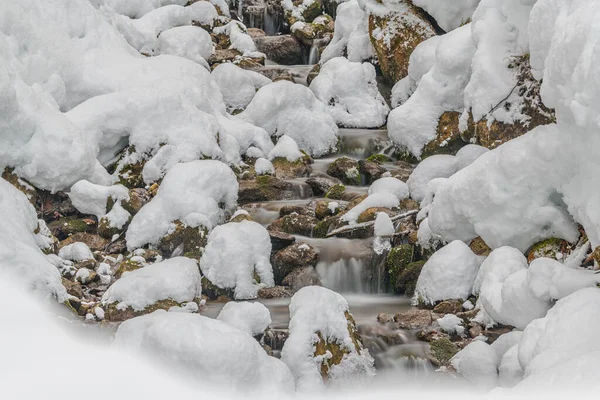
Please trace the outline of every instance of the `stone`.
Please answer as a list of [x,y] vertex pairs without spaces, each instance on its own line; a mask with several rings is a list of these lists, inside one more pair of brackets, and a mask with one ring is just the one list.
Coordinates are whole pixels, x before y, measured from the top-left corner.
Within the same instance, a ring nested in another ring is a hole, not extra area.
[[72,244],[76,242],[83,242],[88,246],[91,251],[104,251],[110,242],[99,235],[85,232],[77,232],[71,236],[59,242],[58,248],[59,250],[64,247],[68,245]]
[[477,237],[470,242],[469,247],[473,252],[475,254],[479,256],[487,256],[491,253],[492,249],[485,243],[481,237]]
[[12,168],[6,167],[1,175],[2,179],[6,180],[25,195],[28,199],[30,203],[34,206],[36,205],[37,196],[37,192],[34,186],[14,173]]
[[472,322],[469,325],[468,333],[470,338],[475,338],[481,335],[482,335],[483,330],[482,326],[476,323]]
[[382,324],[391,323],[389,322],[394,322],[394,318],[391,316],[387,314],[383,313],[379,313],[377,316],[377,321]]
[[278,64],[285,65],[294,65],[305,64],[302,45],[297,39],[290,35],[278,35],[276,36],[265,36],[254,39],[258,51],[264,53],[268,59]]
[[314,267],[310,266],[293,269],[283,280],[282,284],[289,287],[294,293],[305,286],[321,286],[321,281]]
[[410,198],[408,198],[400,201],[400,208],[403,212],[408,211],[415,210],[419,210],[420,208],[420,204],[416,201]]
[[309,156],[306,156],[293,162],[291,162],[284,158],[278,157],[272,160],[273,167],[274,167],[276,176],[281,179],[290,179],[300,177],[308,176],[310,170],[309,166],[312,160]]
[[124,225],[120,228],[115,227],[111,226],[111,221],[106,217],[102,217],[99,222],[97,231],[100,236],[106,239],[112,240],[115,235],[120,235],[126,230],[127,224]]
[[213,69],[219,64],[227,62],[231,62],[237,57],[243,54],[237,50],[233,49],[216,49],[214,53],[209,57],[208,62]]
[[336,184],[330,188],[327,192],[325,196],[325,198],[337,200],[341,200],[343,197],[346,190],[346,187],[342,184]]
[[396,161],[394,164],[394,168],[390,170],[390,174],[394,177],[404,182],[406,182],[412,173],[415,168],[412,164],[404,161]]
[[290,200],[296,198],[297,194],[297,190],[293,183],[274,177],[268,175],[264,175],[251,180],[240,180],[239,185],[238,202],[241,204],[245,204],[249,203],[279,200]]
[[384,213],[391,217],[394,216],[395,213],[390,210],[391,209],[380,207],[371,207],[362,212],[358,217],[357,220],[358,223],[362,223],[372,221],[374,221],[379,213]]
[[332,225],[335,225],[339,223],[339,218],[333,216],[331,217],[327,217],[322,220],[317,222],[313,230],[312,236],[315,238],[325,238],[327,235]]
[[269,231],[269,234],[271,241],[272,248],[271,253],[274,254],[283,249],[291,245],[296,241],[295,237],[287,233],[278,231]]
[[118,279],[126,272],[130,272],[138,269],[143,267],[145,265],[141,262],[136,260],[129,259],[125,259],[119,263],[114,274],[114,279]]
[[127,211],[133,216],[146,204],[150,201],[151,197],[147,190],[143,188],[134,188],[129,190],[129,201],[123,201],[121,205]]
[[129,307],[122,309],[117,308],[118,303],[113,303],[102,306],[105,312],[105,320],[112,322],[122,322],[141,315],[148,314],[160,309],[168,311],[172,307],[181,306],[181,304],[171,299],[164,299],[146,307],[144,310],[134,310],[133,308]]
[[127,251],[127,247],[126,240],[124,239],[118,239],[115,241],[110,243],[105,250],[106,255],[107,254],[123,254]]
[[294,213],[285,216],[276,220],[266,228],[270,231],[278,231],[296,235],[311,237],[313,229],[317,222],[316,217]]
[[315,206],[315,216],[321,220],[336,214],[341,210],[339,206],[334,208],[331,204],[333,202],[327,201],[319,201]]
[[257,28],[247,28],[247,34],[253,39],[255,39],[261,37],[266,36],[266,34],[264,30]]
[[275,286],[270,288],[263,288],[258,291],[258,298],[265,299],[270,299],[289,298],[293,295],[288,288],[281,286]]
[[285,342],[289,336],[289,330],[285,329],[279,329],[267,328],[263,334],[261,341],[262,342],[269,345],[272,350],[281,351]]
[[455,344],[447,338],[440,338],[429,343],[429,351],[436,363],[438,367],[441,366],[447,365],[452,357],[457,354],[460,350],[456,344]]
[[312,189],[315,195],[323,195],[327,193],[331,188],[337,184],[341,184],[340,180],[324,174],[317,173],[317,174],[312,175],[305,181]]
[[394,320],[397,324],[400,329],[405,329],[414,330],[429,327],[432,323],[441,317],[439,315],[429,310],[417,309],[412,309],[404,312],[398,313],[394,316]]
[[84,296],[83,290],[80,283],[78,282],[74,282],[70,280],[63,277],[62,279],[62,283],[66,290],[69,295],[74,296],[80,299],[82,299]]
[[365,179],[365,184],[370,184],[381,177],[387,170],[377,162],[373,161],[360,160],[359,163],[359,170],[362,175]]
[[280,208],[279,213],[280,218],[282,218],[288,215],[295,214],[301,215],[314,216],[314,211],[307,206],[297,205],[284,205],[284,206]]
[[528,262],[531,263],[534,259],[545,257],[557,260],[563,258],[571,252],[571,247],[568,241],[558,238],[549,238],[533,245],[526,253]]
[[254,221],[254,220],[249,214],[243,213],[241,213],[235,216],[236,217],[231,218],[229,222],[233,222],[238,223],[244,221]]
[[279,251],[273,256],[271,261],[276,285],[277,284],[281,284],[284,278],[296,269],[306,267],[315,267],[318,260],[318,255],[313,247],[305,243],[297,242]]
[[436,305],[433,309],[434,312],[440,314],[456,314],[462,312],[462,308],[463,300],[444,300]]
[[53,221],[47,225],[51,232],[53,236],[60,240],[63,240],[74,234],[81,232],[91,232],[93,229],[95,224],[92,220],[90,224],[82,219],[80,219],[73,217],[66,217]]
[[337,159],[327,167],[327,174],[340,180],[347,185],[360,186],[362,183],[362,178],[360,174],[359,167],[359,162],[353,159],[346,157],[342,157]]
[[181,248],[181,254],[187,257],[200,259],[203,249],[206,245],[208,233],[207,229],[203,227],[196,227],[186,226],[182,221],[173,221],[176,227],[174,231],[161,238],[156,248],[166,257],[171,257],[176,248]]

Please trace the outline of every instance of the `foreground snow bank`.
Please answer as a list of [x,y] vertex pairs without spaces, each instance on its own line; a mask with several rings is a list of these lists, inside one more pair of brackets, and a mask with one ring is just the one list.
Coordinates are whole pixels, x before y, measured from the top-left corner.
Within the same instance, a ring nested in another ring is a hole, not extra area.
[[271,323],[271,318],[269,310],[262,304],[258,302],[228,302],[220,312],[217,318],[218,319],[251,335],[256,336],[262,334]]
[[389,108],[381,95],[377,86],[375,69],[371,63],[354,63],[343,57],[336,57],[323,64],[318,76],[310,83],[310,88],[321,102],[328,105],[328,109],[337,123],[342,126],[360,128],[372,128],[379,127],[385,124]]
[[187,163],[178,164],[171,168],[164,178],[158,190],[157,195],[134,216],[128,228],[126,235],[127,245],[129,249],[139,248],[146,244],[155,244],[173,228],[174,221],[181,221],[187,226],[211,229],[219,223],[224,221],[227,212],[233,210],[237,200],[238,184],[234,173],[226,164],[212,160],[203,160]]
[[259,289],[274,286],[273,270],[269,259],[271,251],[271,241],[267,230],[261,225],[252,221],[243,221],[238,223],[234,222],[218,226],[210,233],[205,250],[200,261],[202,272],[209,281],[220,288],[233,290],[235,299],[249,299],[256,298]]
[[195,314],[183,313],[171,313],[160,310],[150,314],[128,320],[121,324],[115,336],[114,346],[137,351],[155,356],[158,363],[163,364],[181,374],[190,375],[200,381],[208,381],[219,387],[237,391],[253,390],[263,390],[290,393],[294,391],[294,381],[289,369],[283,362],[266,354],[264,350],[252,336],[221,321]]

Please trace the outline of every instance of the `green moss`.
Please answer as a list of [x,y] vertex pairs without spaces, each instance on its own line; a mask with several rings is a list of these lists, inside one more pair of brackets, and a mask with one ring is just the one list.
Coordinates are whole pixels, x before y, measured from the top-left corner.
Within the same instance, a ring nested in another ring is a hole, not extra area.
[[118,322],[124,321],[138,316],[151,313],[160,309],[168,311],[171,307],[179,306],[183,303],[179,303],[171,299],[163,299],[165,300],[160,300],[153,304],[148,306],[142,310],[137,311],[130,307],[123,310],[117,309],[118,301],[107,305],[105,311],[105,319],[109,321]]
[[331,187],[328,191],[325,196],[327,198],[338,200],[342,199],[342,197],[346,189],[345,185],[341,184],[335,184],[335,185]]
[[565,240],[557,238],[548,238],[533,245],[529,250],[527,254],[527,258],[529,262],[533,261],[534,259],[544,257],[556,259],[556,255],[557,253],[565,251],[568,244]]
[[379,163],[379,164],[387,162],[391,162],[392,160],[391,158],[383,154],[374,154],[367,158],[366,161]]
[[326,237],[330,227],[337,219],[338,218],[333,217],[329,217],[317,222],[313,230],[313,237],[318,238],[324,238]]
[[396,275],[394,290],[399,293],[403,293],[407,296],[412,296],[415,291],[418,278],[425,262],[426,261],[416,261],[410,263],[405,266],[405,268]]
[[440,365],[446,365],[454,355],[458,353],[459,349],[457,345],[452,342],[447,338],[442,338],[432,341],[430,344],[430,350],[435,359],[439,361]]
[[206,244],[207,236],[208,232],[206,228],[198,227],[193,227],[187,226],[180,221],[173,221],[176,226],[174,231],[164,236],[158,243],[157,248],[166,256],[170,256],[176,248],[183,244],[183,252],[188,253],[199,254]]
[[402,244],[391,249],[386,260],[386,264],[389,281],[395,288],[398,278],[405,270],[408,265],[413,261],[414,253],[414,246],[407,244]]
[[133,271],[139,269],[143,267],[143,264],[140,262],[130,260],[132,259],[128,259],[123,261],[122,261],[117,268],[114,275],[115,279],[119,279],[122,275],[123,273]]

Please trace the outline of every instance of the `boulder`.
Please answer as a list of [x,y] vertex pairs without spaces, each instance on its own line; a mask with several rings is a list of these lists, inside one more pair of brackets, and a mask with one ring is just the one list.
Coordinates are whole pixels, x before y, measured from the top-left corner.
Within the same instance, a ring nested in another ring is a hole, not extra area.
[[291,235],[284,232],[276,231],[269,231],[269,235],[271,240],[272,249],[270,254],[274,254],[279,251],[291,245],[296,241],[295,237]]
[[309,172],[309,164],[313,161],[308,155],[295,161],[291,162],[286,159],[282,157],[278,157],[272,160],[273,167],[275,168],[276,176],[281,179],[292,179],[292,178],[308,176]]
[[65,217],[54,221],[48,224],[48,227],[53,236],[54,236],[60,240],[63,240],[74,234],[82,232],[92,232],[95,226],[95,221],[91,219],[80,219],[73,217]]
[[305,243],[299,243],[297,242],[283,249],[276,253],[272,258],[272,262],[273,272],[276,284],[281,284],[284,278],[294,270],[299,268],[316,266],[318,259],[317,253],[313,247]]
[[321,286],[321,282],[319,277],[314,267],[310,266],[305,267],[297,268],[289,273],[282,281],[283,285],[287,286],[294,292],[306,286]]
[[180,254],[177,255],[185,255],[186,257],[199,259],[202,254],[202,250],[206,245],[208,233],[206,228],[186,226],[182,221],[174,221],[175,227],[174,231],[161,238],[157,246],[158,250],[166,257],[172,257],[175,250],[179,248]]
[[451,358],[459,352],[459,347],[448,338],[443,337],[438,339],[437,339],[430,342],[429,347],[430,360],[432,360],[437,367],[445,366],[449,364]]
[[326,192],[325,197],[331,199],[339,200],[343,199],[346,189],[346,188],[343,184],[339,183],[334,185]]
[[273,286],[275,287],[265,288],[259,289],[258,294],[258,298],[267,299],[289,298],[293,295],[288,288],[281,286]]
[[361,160],[359,163],[359,170],[362,175],[365,179],[365,184],[370,184],[381,177],[387,170],[382,166],[381,166],[379,162],[374,161]]
[[462,308],[463,301],[459,300],[444,300],[436,305],[433,309],[434,312],[440,314],[456,314],[461,312],[463,307]]
[[428,327],[434,323],[441,316],[429,310],[417,309],[412,309],[404,312],[398,313],[394,316],[394,321],[400,329],[407,329],[411,330],[422,329]]
[[295,213],[293,213],[278,219],[268,226],[268,231],[276,231],[311,237],[313,229],[317,221],[315,217],[307,215],[302,215]]
[[362,184],[362,179],[360,173],[359,166],[359,162],[353,159],[346,157],[342,157],[337,159],[327,167],[327,174],[340,180],[347,185],[351,185],[358,186]]
[[275,36],[267,36],[256,38],[255,43],[258,51],[264,53],[268,59],[282,65],[296,65],[304,63],[304,57],[302,45],[297,39],[290,35],[279,35]]
[[[245,204],[254,202],[258,202],[278,200],[290,200],[297,197],[297,187],[291,182],[267,175],[263,175],[250,180],[240,180],[239,185],[238,202],[241,204]],[[309,190],[311,188],[306,185]]]
[[558,260],[562,259],[571,252],[570,245],[567,241],[557,238],[550,238],[534,244],[526,253],[528,262],[530,263],[535,259],[544,257]]
[[58,246],[59,250],[64,247],[68,245],[72,244],[76,242],[83,242],[89,247],[91,251],[104,251],[110,242],[99,235],[85,232],[77,232],[71,236],[61,241]]
[[343,183],[338,179],[327,175],[321,174],[314,174],[309,177],[306,182],[312,189],[315,195],[325,195],[331,188],[337,184]]

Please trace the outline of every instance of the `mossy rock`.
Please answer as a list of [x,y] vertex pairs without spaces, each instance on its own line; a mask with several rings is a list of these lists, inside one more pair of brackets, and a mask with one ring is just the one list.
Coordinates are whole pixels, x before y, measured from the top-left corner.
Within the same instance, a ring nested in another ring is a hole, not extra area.
[[342,157],[337,159],[327,167],[327,174],[333,177],[340,179],[344,184],[349,185],[360,186],[362,183],[362,178],[360,173],[360,169],[359,162],[353,159],[346,157]]
[[452,357],[457,354],[460,350],[457,345],[445,337],[432,341],[429,345],[430,352],[433,357],[434,361],[440,366],[448,365]]
[[81,219],[73,217],[65,217],[54,221],[48,224],[48,227],[51,232],[53,236],[57,237],[59,240],[63,240],[72,235],[82,232],[89,232],[93,229],[93,225],[87,223]]
[[37,193],[35,187],[23,179],[19,178],[19,176],[13,173],[14,169],[6,167],[2,174],[2,178],[7,181],[26,196],[31,204],[35,206],[36,205]]
[[312,237],[316,238],[325,238],[331,226],[339,222],[338,218],[334,216],[328,217],[320,221],[319,220],[313,229]]
[[491,252],[492,250],[485,242],[481,237],[477,237],[470,242],[469,246],[473,253],[479,256],[488,256]]
[[332,211],[329,205],[333,202],[327,201],[319,201],[315,206],[315,216],[319,219],[321,220],[336,214],[339,213],[340,209],[339,205]]
[[312,235],[313,229],[317,222],[315,217],[308,215],[302,215],[294,213],[295,214],[290,214],[276,220],[266,228],[270,231],[276,231],[293,234],[311,237]]
[[179,306],[183,303],[179,303],[171,299],[164,299],[146,307],[142,310],[134,310],[132,307],[128,307],[122,310],[117,309],[118,302],[109,304],[103,307],[105,311],[105,320],[112,322],[122,322],[130,319],[139,316],[151,313],[160,309],[168,311],[172,307]]
[[121,167],[118,174],[119,183],[128,188],[142,188],[146,185],[142,175],[142,172],[145,165],[145,161],[140,161],[135,163],[130,164],[126,164]]
[[287,159],[282,157],[278,157],[272,160],[272,163],[277,177],[283,179],[292,179],[292,178],[308,176],[310,171],[309,169],[309,165],[312,161],[311,157],[306,156],[292,162],[288,161]]
[[463,132],[459,128],[459,123],[460,113],[452,111],[446,111],[439,117],[436,133],[436,137],[425,146],[422,151],[421,156],[422,159],[426,158],[432,155],[441,154],[447,154],[454,155],[456,152],[469,143],[474,134],[473,128]]
[[235,216],[236,217],[231,218],[229,222],[233,222],[238,223],[244,221],[254,221],[254,220],[249,214],[243,213],[241,213]]
[[124,272],[130,272],[141,268],[144,267],[144,264],[135,260],[127,259],[121,262],[118,266],[114,274],[114,278],[116,279],[120,279]]
[[380,164],[393,161],[391,158],[384,154],[376,154],[369,156],[366,160],[366,161],[379,163]]
[[326,198],[337,200],[341,200],[346,190],[346,189],[345,185],[341,184],[335,184],[329,189],[325,195],[325,199]]
[[559,238],[550,238],[534,244],[528,251],[527,253],[527,259],[529,263],[538,258],[546,257],[547,258],[558,259],[557,254],[561,254],[563,257],[569,253],[570,253],[570,246],[569,242]]
[[256,202],[280,200],[292,199],[295,195],[295,188],[293,184],[287,181],[268,175],[263,175],[250,180],[240,180],[239,182],[238,203],[243,204]]
[[358,216],[357,221],[359,223],[374,221],[377,217],[377,215],[381,212],[385,213],[390,217],[394,215],[394,213],[389,209],[381,207],[371,207],[364,211]]
[[414,295],[418,278],[423,267],[426,261],[416,261],[408,264],[397,276],[395,282],[394,290],[399,293],[403,293],[407,296],[410,296]]
[[203,249],[206,245],[208,233],[208,229],[201,227],[195,227],[187,226],[179,220],[174,221],[175,229],[170,233],[161,238],[156,248],[166,257],[170,257],[173,251],[181,245],[183,245],[183,253],[201,255]]
[[386,258],[386,267],[389,281],[392,286],[393,290],[400,293],[404,293],[406,289],[406,282],[400,282],[400,286],[398,283],[400,277],[405,278],[405,275],[408,265],[412,263],[415,255],[415,250],[413,245],[407,244],[402,244],[391,249]]

